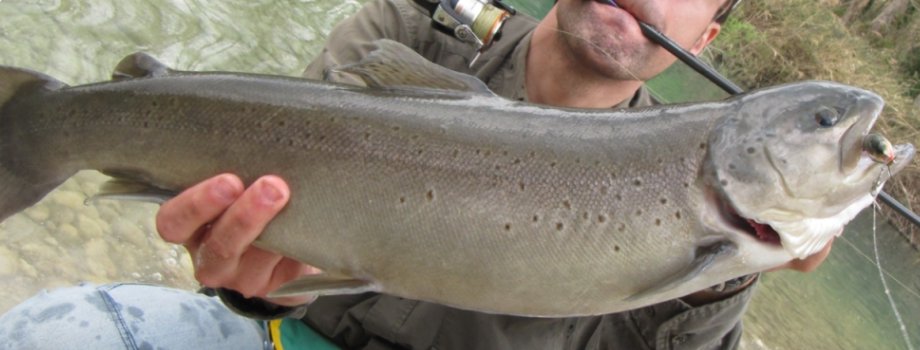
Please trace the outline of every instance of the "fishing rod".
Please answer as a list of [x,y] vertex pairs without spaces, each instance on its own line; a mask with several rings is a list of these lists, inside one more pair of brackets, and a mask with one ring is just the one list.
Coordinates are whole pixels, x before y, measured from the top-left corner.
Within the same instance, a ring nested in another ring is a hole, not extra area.
[[[743,93],[742,89],[708,65],[695,56],[685,50],[658,30],[645,22],[636,19],[643,34],[650,40],[661,46],[697,72],[702,75],[725,91],[732,95]],[[882,202],[904,217],[916,226],[920,227],[920,216],[913,212],[884,191],[880,191],[878,197]],[[604,0],[610,5],[619,8],[618,4],[613,0]]]

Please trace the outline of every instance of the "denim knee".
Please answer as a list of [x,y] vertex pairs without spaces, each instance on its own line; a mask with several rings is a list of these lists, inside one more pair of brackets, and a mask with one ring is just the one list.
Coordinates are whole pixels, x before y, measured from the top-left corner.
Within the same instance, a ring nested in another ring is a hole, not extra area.
[[218,299],[187,291],[143,284],[111,284],[99,286],[85,284],[79,286],[41,292],[0,316],[0,349],[54,349],[77,348],[110,349],[263,349],[266,345],[265,334],[258,322],[235,314],[221,304]]

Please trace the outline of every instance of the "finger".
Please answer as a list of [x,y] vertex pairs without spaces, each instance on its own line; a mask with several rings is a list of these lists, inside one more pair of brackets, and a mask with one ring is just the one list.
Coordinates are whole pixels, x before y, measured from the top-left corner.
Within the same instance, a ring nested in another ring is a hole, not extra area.
[[266,288],[270,281],[274,270],[284,256],[255,247],[251,247],[244,252],[239,261],[239,265],[233,280],[225,285],[225,287],[235,290],[248,298],[255,296],[262,296],[267,293]]
[[190,240],[199,230],[203,226],[217,218],[243,191],[243,185],[239,178],[231,174],[220,174],[185,190],[176,197],[164,203],[160,208],[156,216],[156,225],[158,233],[166,241],[174,243],[184,243]]
[[276,176],[266,176],[259,179],[240,196],[213,225],[209,234],[203,238],[195,257],[196,275],[203,284],[210,286],[219,285],[230,280],[237,270],[240,257],[262,231],[270,220],[283,208],[289,197],[289,189],[283,180]]

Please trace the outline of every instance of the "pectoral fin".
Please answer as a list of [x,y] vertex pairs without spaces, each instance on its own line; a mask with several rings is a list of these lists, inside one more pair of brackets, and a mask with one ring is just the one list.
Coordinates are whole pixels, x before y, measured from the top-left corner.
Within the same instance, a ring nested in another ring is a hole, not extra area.
[[366,292],[379,291],[379,288],[370,282],[350,277],[323,273],[321,274],[304,276],[289,282],[283,285],[277,290],[267,296],[272,298],[296,296],[308,294],[313,295],[328,295],[357,294]]
[[103,199],[136,201],[160,204],[176,196],[177,192],[156,187],[147,183],[130,179],[117,177],[107,181],[101,185],[100,190],[97,194],[88,198],[85,203],[89,204]]
[[694,259],[689,265],[666,278],[626,298],[626,302],[640,299],[666,291],[674,288],[693,279],[705,271],[715,263],[725,258],[737,254],[737,246],[733,242],[726,240],[721,240],[713,243],[697,247]]

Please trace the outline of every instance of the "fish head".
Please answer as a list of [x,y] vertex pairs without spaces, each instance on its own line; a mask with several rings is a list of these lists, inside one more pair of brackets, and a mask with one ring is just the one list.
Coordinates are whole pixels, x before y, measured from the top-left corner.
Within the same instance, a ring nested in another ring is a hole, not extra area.
[[894,146],[880,135],[869,133],[885,105],[883,99],[874,93],[855,87],[829,82],[802,82],[755,91],[732,100],[733,112],[718,121],[709,139],[706,182],[721,199],[722,210],[738,228],[746,229],[761,239],[779,244],[792,258],[805,258],[821,250],[862,210],[871,204],[886,180],[904,168],[912,159],[915,153],[914,146],[907,144]]

